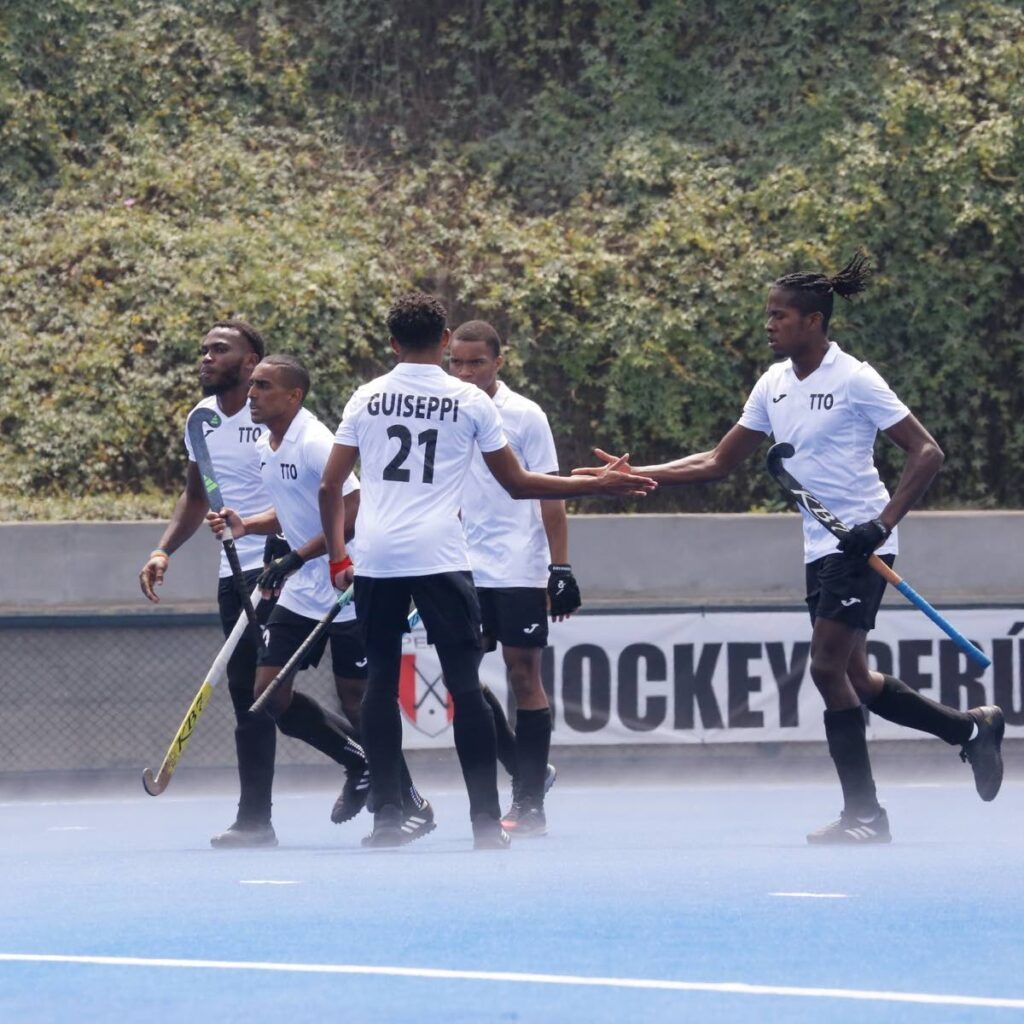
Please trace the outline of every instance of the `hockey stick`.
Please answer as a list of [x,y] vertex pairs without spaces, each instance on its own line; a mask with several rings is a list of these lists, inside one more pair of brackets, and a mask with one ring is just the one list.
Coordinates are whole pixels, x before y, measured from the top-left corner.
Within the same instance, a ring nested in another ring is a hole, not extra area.
[[[192,443],[192,447],[211,511],[219,513],[225,506],[216,477],[203,429],[206,424],[216,427],[220,425],[220,416],[214,409],[202,407],[195,411],[189,419],[186,429]],[[231,529],[226,521],[221,539],[228,561],[236,590],[240,598],[246,618],[254,629],[258,650],[264,650],[263,634],[255,613],[253,603],[246,590],[240,563]]]
[[[178,762],[197,725],[199,718],[208,704],[214,689],[226,676],[227,665],[248,625],[245,615],[239,615],[238,619],[212,664],[203,683],[192,702],[156,775],[147,767],[143,773],[143,786],[149,795],[158,796],[166,789]],[[253,597],[258,596],[258,589],[253,591]]]
[[[349,586],[344,592],[339,593],[335,604],[310,633],[286,664],[278,673],[263,692],[254,702],[250,708],[250,713],[257,713],[264,709],[271,696],[294,672],[309,649],[317,642],[339,613],[351,600],[354,594],[354,586]],[[421,616],[414,608],[408,619],[410,629],[414,629],[419,624]]]
[[338,593],[335,603],[325,616],[320,620],[288,661],[271,681],[266,688],[255,700],[249,709],[250,713],[262,712],[277,689],[292,676],[307,653],[320,639],[343,608],[353,599],[354,587],[350,585],[344,592]]
[[[834,515],[813,495],[805,489],[782,465],[782,461],[795,455],[795,448],[787,442],[779,442],[772,446],[767,455],[767,469],[788,496],[811,515],[835,536],[841,539],[851,530]],[[872,554],[868,560],[868,565],[894,587],[909,601],[937,625],[954,643],[965,654],[983,667],[988,667],[992,662],[984,653],[958,631],[901,577],[876,555]]]

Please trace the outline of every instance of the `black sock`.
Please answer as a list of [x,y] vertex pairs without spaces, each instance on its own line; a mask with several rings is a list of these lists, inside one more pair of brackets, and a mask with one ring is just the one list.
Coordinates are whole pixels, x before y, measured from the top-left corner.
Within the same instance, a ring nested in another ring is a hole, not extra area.
[[865,722],[862,707],[848,709],[824,711],[824,722],[829,751],[835,765],[843,792],[845,812],[864,819],[872,819],[879,809],[867,748]]
[[237,819],[244,824],[260,824],[269,823],[271,819],[271,798],[276,746],[276,728],[272,719],[267,715],[257,716],[246,713],[246,717],[236,725],[235,738],[240,786],[240,796]]
[[518,709],[515,730],[519,771],[518,780],[519,796],[533,806],[542,807],[544,796],[544,782],[546,774],[552,729],[552,718],[550,708],[529,710]]
[[454,705],[453,729],[456,748],[468,792],[471,819],[479,815],[485,815],[496,820],[500,819],[500,808],[497,788],[497,764],[494,716],[480,686],[477,668],[479,654],[475,649],[437,645],[436,649]]
[[881,692],[867,707],[870,711],[891,722],[929,733],[952,745],[961,745],[967,742],[972,732],[974,721],[967,713],[946,706],[923,696],[911,687],[893,676],[885,675]]
[[366,764],[363,749],[349,737],[342,722],[338,716],[324,708],[306,694],[295,692],[288,707],[277,719],[278,728],[285,734],[302,740],[325,754],[346,768],[360,769]]
[[482,690],[485,700],[491,709],[494,718],[496,739],[497,758],[508,773],[513,778],[517,778],[519,773],[518,769],[516,736],[511,729],[504,709],[494,694],[487,686],[483,686]]

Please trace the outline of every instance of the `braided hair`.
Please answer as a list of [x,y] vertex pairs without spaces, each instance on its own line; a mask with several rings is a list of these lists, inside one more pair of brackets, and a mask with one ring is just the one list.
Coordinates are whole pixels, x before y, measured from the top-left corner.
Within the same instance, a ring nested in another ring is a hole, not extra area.
[[796,272],[782,276],[774,282],[775,287],[785,289],[788,293],[789,304],[798,309],[805,316],[815,312],[822,313],[822,328],[826,333],[833,312],[834,294],[848,300],[852,296],[865,290],[871,271],[867,256],[859,249],[845,266],[833,277],[811,272]]

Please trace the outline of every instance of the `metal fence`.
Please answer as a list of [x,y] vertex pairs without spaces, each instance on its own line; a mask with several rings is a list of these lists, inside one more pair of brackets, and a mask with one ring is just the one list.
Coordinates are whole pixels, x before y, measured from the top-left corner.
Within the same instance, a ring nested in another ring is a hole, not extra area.
[[[217,616],[209,613],[159,614],[0,616],[0,773],[136,769],[158,766],[223,640]],[[187,753],[189,766],[229,767],[235,764],[233,707],[224,682],[202,717]],[[339,709],[328,654],[317,669],[302,672],[297,686],[329,707]],[[326,763],[322,755],[300,741],[279,735],[277,764],[316,765]]]

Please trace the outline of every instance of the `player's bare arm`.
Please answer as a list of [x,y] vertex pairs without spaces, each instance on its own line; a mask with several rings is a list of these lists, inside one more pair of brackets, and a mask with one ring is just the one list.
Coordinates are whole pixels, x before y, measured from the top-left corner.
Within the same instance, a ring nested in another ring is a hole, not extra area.
[[152,552],[139,574],[140,586],[143,593],[152,603],[160,603],[154,588],[162,585],[169,563],[169,556],[190,538],[203,522],[207,508],[205,492],[195,463],[189,462],[187,471],[185,488],[177,501],[169,522],[156,549]]
[[671,462],[655,465],[635,467],[622,457],[617,457],[596,448],[594,452],[606,465],[598,467],[584,467],[573,469],[572,474],[579,476],[598,476],[618,461],[620,471],[647,477],[662,485],[682,485],[723,480],[757,450],[765,439],[766,434],[736,424],[730,429],[713,450],[689,455]]
[[921,499],[942,467],[945,457],[943,451],[933,437],[914,415],[910,414],[884,432],[887,437],[908,455],[897,487],[892,497],[878,517],[891,530]]
[[484,460],[492,474],[512,497],[518,499],[559,499],[592,495],[614,497],[644,497],[657,487],[657,483],[643,474],[622,472],[620,465],[624,465],[627,456],[612,461],[598,472],[587,476],[566,477],[525,471],[509,445],[496,451],[483,453]]
[[[323,472],[318,497],[325,540],[331,569],[332,581],[338,588],[345,589],[355,575],[345,544],[346,537],[350,536],[346,508],[352,498],[346,499],[342,493],[343,483],[353,471],[359,455],[358,448],[347,445],[335,444]],[[354,514],[350,520],[354,531]]]

